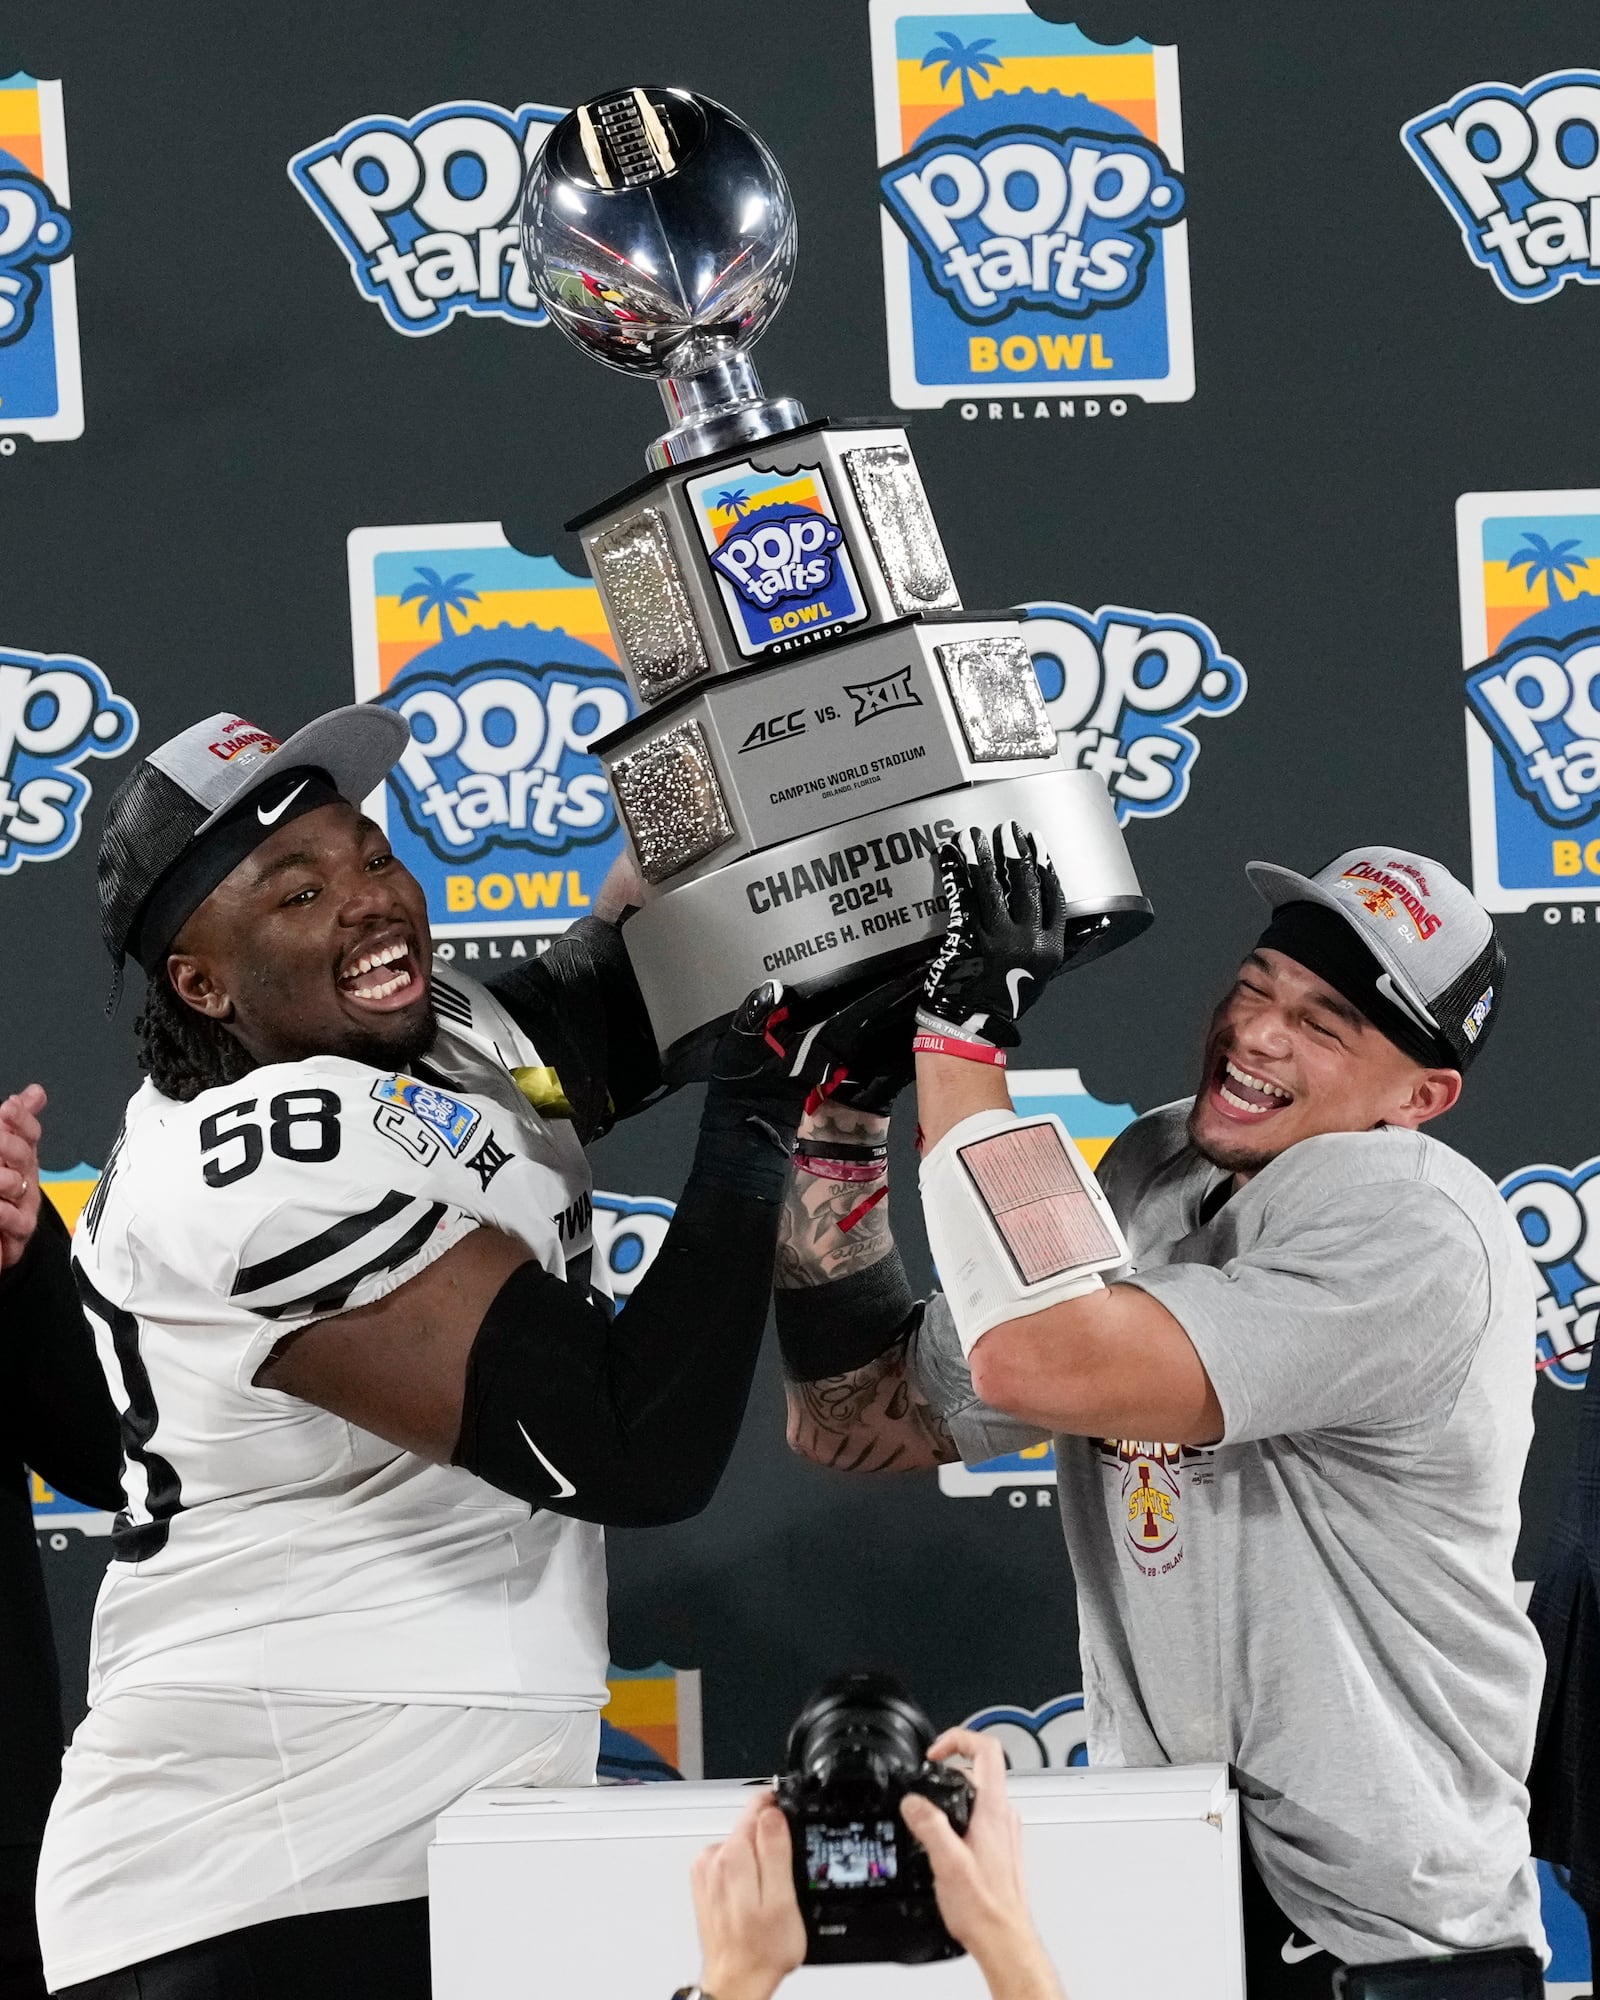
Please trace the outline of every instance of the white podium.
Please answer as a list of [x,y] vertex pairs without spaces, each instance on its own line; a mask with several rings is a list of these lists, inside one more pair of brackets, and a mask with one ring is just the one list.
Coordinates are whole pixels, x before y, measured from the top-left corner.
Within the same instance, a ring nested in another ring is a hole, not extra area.
[[[434,2000],[529,2000],[529,1996],[580,1994],[587,2000],[663,2000],[699,1974],[699,1954],[688,1880],[693,1855],[728,1830],[748,1793],[746,1784],[732,1781],[588,1788],[475,1790],[439,1817],[429,1857]],[[1185,2000],[1244,2000],[1237,1797],[1220,1766],[1011,1774],[1008,1789],[1021,1817],[1033,1910],[1070,2000],[1122,2000],[1181,1991]],[[884,1965],[804,1968],[794,1976],[793,2000],[983,2000],[986,1989],[970,1959],[919,1967]]]

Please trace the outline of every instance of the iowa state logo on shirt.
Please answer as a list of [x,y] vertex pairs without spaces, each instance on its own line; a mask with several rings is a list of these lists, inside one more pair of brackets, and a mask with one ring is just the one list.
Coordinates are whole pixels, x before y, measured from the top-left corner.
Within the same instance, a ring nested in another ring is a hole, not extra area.
[[1141,1573],[1151,1578],[1168,1574],[1182,1561],[1181,1524],[1184,1447],[1174,1442],[1104,1439],[1100,1447],[1102,1468],[1116,1478],[1123,1540]]

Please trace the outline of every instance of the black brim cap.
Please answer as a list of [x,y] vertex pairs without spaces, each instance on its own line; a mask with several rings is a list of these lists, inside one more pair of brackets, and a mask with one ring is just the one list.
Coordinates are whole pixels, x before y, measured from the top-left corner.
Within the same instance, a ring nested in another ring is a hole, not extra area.
[[[380,786],[411,740],[409,725],[393,711],[367,704],[353,704],[322,715],[280,743],[268,732],[231,711],[218,712],[168,740],[139,762],[111,799],[101,837],[98,869],[103,936],[119,968],[134,942],[142,914],[168,875],[203,846],[225,819],[235,826],[237,810],[293,773],[320,773],[331,793],[358,808]],[[260,840],[274,833],[282,815],[270,810],[260,821]],[[167,940],[140,939],[140,960],[146,963]]]

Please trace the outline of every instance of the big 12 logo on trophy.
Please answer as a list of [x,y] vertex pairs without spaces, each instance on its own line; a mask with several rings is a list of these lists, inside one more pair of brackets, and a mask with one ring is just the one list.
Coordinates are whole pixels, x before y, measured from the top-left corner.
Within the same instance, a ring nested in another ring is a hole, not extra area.
[[66,143],[61,82],[39,80],[20,72],[0,81],[0,456],[15,452],[14,433],[40,441],[72,440],[83,434],[83,412]]
[[1600,893],[1600,589],[1600,489],[1466,494],[1456,504],[1474,891],[1490,910],[1517,912],[1542,903],[1546,922],[1581,922]]
[[1106,48],[1074,28],[1042,20],[1023,0],[871,0],[871,24],[891,393],[901,408],[931,408],[958,401],[964,417],[977,417],[991,396],[988,414],[1074,415],[1086,391],[1094,404],[1186,400],[1194,391],[1177,51],[1136,39]]
[[558,932],[590,911],[600,883],[624,842],[608,780],[590,746],[629,719],[633,707],[595,587],[550,558],[527,556],[510,546],[497,523],[358,529],[348,538],[356,698],[391,706],[411,723],[412,737],[377,806],[395,851],[425,888],[433,933],[446,957],[526,957],[532,940]]

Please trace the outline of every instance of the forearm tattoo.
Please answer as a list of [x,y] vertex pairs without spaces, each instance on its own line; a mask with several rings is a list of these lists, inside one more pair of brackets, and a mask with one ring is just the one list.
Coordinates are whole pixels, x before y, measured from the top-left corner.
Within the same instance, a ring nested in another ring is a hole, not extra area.
[[[882,1198],[887,1172],[875,1182],[836,1181],[798,1169],[791,1177],[780,1224],[774,1279],[776,1289],[794,1290],[823,1285],[875,1263],[894,1249],[887,1204]],[[867,1113],[825,1104],[802,1120],[798,1138],[824,1147],[831,1142],[859,1146],[885,1143],[888,1119]]]
[[946,1423],[921,1395],[907,1369],[909,1339],[903,1340],[868,1365],[844,1375],[811,1382],[788,1382],[788,1444],[799,1454],[825,1466],[852,1472],[882,1472],[925,1468],[957,1459],[958,1453]]

